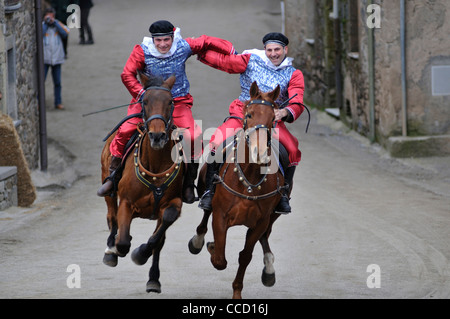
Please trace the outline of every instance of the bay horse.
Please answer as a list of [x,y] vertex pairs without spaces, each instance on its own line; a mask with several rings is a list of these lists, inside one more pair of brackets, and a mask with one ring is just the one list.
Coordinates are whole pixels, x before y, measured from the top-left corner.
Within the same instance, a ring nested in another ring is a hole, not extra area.
[[[131,242],[130,228],[132,219],[137,217],[157,221],[156,229],[147,242],[134,250],[131,257],[136,264],[143,265],[153,254],[153,259],[146,288],[147,292],[161,292],[161,285],[159,281],[159,261],[160,253],[165,241],[165,232],[180,215],[182,206],[182,186],[184,167],[181,162],[182,146],[171,133],[175,133],[172,121],[172,115],[174,107],[171,89],[175,81],[175,75],[164,81],[159,78],[151,78],[139,72],[141,82],[145,90],[141,100],[143,124],[138,125],[139,136],[132,148],[130,155],[124,159],[122,165],[123,169],[122,174],[117,190],[117,195],[105,197],[107,208],[107,221],[110,232],[103,261],[106,265],[114,267],[118,264],[118,257],[125,257],[130,250]],[[108,176],[111,157],[109,145],[115,135],[111,135],[106,142],[101,155],[102,171],[102,181]]]
[[[231,227],[237,225],[244,225],[248,228],[244,248],[239,254],[239,265],[237,273],[232,285],[233,291],[233,299],[240,299],[245,271],[251,260],[255,244],[259,241],[263,249],[265,266],[262,275],[262,281],[265,286],[273,286],[275,282],[275,271],[273,267],[274,256],[271,251],[268,240],[274,223],[279,216],[274,210],[283,193],[284,183],[283,175],[278,169],[273,152],[269,153],[274,117],[274,108],[278,107],[275,103],[280,91],[279,85],[274,91],[266,93],[260,91],[256,82],[251,85],[250,93],[251,99],[244,104],[244,111],[243,128],[235,136],[232,150],[216,176],[216,188],[212,203],[213,211],[204,210],[203,218],[196,230],[196,234],[189,242],[189,249],[192,254],[199,254],[204,244],[204,237],[207,231],[208,220],[212,212],[212,223],[214,242],[206,244],[211,257],[211,262],[216,269],[221,270],[225,269],[227,265],[225,253],[227,230]],[[204,192],[204,183],[206,170],[204,165],[200,172],[198,189],[199,193]],[[275,168],[270,173],[267,164],[270,158],[270,163],[275,163]]]

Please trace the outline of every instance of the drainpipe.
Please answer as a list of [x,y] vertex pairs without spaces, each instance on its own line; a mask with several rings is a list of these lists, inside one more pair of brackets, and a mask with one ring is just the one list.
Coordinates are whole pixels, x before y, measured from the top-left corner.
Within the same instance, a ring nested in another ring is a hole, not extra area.
[[405,0],[400,0],[400,30],[401,52],[401,72],[402,94],[402,136],[407,137],[407,103],[406,80],[406,65],[405,42]]
[[333,0],[333,10],[330,14],[330,18],[333,19],[334,33],[335,57],[335,76],[336,98],[336,106],[341,113],[342,111],[343,92],[342,83],[341,58],[341,33],[340,24],[341,22],[339,18],[339,0]]
[[[368,31],[368,49],[369,85],[369,139],[371,143],[375,143],[375,83],[374,60],[374,28],[369,26]],[[370,5],[374,2],[371,0],[369,0],[368,3]]]
[[37,47],[37,57],[38,85],[38,104],[39,108],[40,144],[40,153],[41,171],[47,171],[48,162],[47,153],[47,139],[46,118],[45,95],[44,63],[43,50],[42,16],[41,4],[41,0],[35,0],[36,41]]

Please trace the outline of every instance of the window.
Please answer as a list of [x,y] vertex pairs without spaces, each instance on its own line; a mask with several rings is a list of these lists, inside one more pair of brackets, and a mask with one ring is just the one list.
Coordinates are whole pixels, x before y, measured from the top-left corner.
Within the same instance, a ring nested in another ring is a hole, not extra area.
[[349,27],[348,31],[349,35],[349,52],[354,53],[359,53],[359,33],[358,35],[359,28],[359,17],[358,0],[350,0],[349,3],[348,11],[349,19]]

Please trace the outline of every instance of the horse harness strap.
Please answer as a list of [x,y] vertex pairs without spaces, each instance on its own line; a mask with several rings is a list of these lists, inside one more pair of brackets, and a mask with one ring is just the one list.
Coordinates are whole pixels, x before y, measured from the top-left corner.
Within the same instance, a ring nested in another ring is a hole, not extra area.
[[[139,140],[135,143],[134,160],[135,170],[136,176],[139,181],[153,192],[155,202],[154,205],[153,214],[155,214],[160,201],[164,195],[164,192],[169,188],[172,183],[177,177],[181,169],[181,164],[178,162],[174,162],[170,168],[165,171],[161,173],[156,174],[149,171],[143,167],[140,161],[140,151],[142,144],[144,133],[138,128],[140,135]],[[157,186],[148,180],[146,177],[147,176],[151,177],[153,181],[155,181],[162,178],[166,178],[164,182],[159,186]],[[178,149],[180,156],[183,151],[182,148],[181,143],[176,144],[180,145]],[[178,157],[182,159],[182,156]]]
[[247,105],[247,109],[250,105],[255,104],[261,104],[265,105],[270,106],[273,108],[275,108],[275,105],[272,103],[268,101],[260,99],[256,99],[254,100],[250,100],[250,101]]
[[[279,177],[277,174],[277,185],[276,189],[270,192],[264,194],[258,195],[246,195],[239,192],[235,190],[225,183],[225,176],[229,166],[229,162],[223,172],[222,177],[217,174],[214,174],[215,184],[221,184],[228,191],[234,195],[249,200],[258,200],[268,198],[274,196],[278,193],[285,197],[282,191],[284,189],[288,189],[289,185],[280,186]],[[238,140],[235,135],[234,140],[234,145],[233,150],[235,151],[234,156],[232,159],[234,163],[235,167],[233,171],[239,175],[239,181],[247,188],[247,192],[251,193],[253,190],[253,188],[261,189],[261,184],[267,180],[267,176],[268,168],[267,170],[258,183],[254,184],[250,183],[244,174],[237,160],[237,149],[239,144]]]
[[234,195],[249,200],[259,200],[268,198],[274,196],[278,193],[282,195],[283,197],[282,189],[286,189],[288,187],[287,185],[281,186],[279,184],[279,178],[277,175],[277,188],[271,192],[259,195],[246,195],[239,192],[235,190],[225,183],[224,179],[220,176],[216,174],[215,173],[216,184],[220,183],[225,189]]

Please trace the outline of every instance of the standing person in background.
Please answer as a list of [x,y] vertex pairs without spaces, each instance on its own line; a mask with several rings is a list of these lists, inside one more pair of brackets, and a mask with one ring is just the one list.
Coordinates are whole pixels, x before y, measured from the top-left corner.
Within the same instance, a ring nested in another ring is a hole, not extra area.
[[[79,35],[80,39],[79,44],[94,44],[92,30],[90,25],[89,24],[88,20],[90,12],[90,10],[93,6],[93,4],[91,0],[79,0],[79,3],[81,11],[81,27],[79,30]],[[87,42],[85,39],[85,30],[87,34]]]
[[54,104],[56,109],[64,109],[62,102],[62,97],[61,93],[62,89],[61,82],[61,67],[65,60],[65,57],[62,39],[66,38],[70,30],[64,24],[55,18],[55,11],[53,8],[49,8],[44,11],[43,23],[42,21],[43,28],[44,62],[45,78],[46,78],[49,68],[52,67],[52,75],[54,86]]
[[[50,3],[51,7],[55,10],[55,18],[64,24],[67,24],[67,20],[72,13],[72,11],[67,12],[69,11],[67,9],[70,4],[77,4],[78,6],[78,0],[51,0]],[[68,36],[62,39],[65,57],[67,60],[68,56]]]

